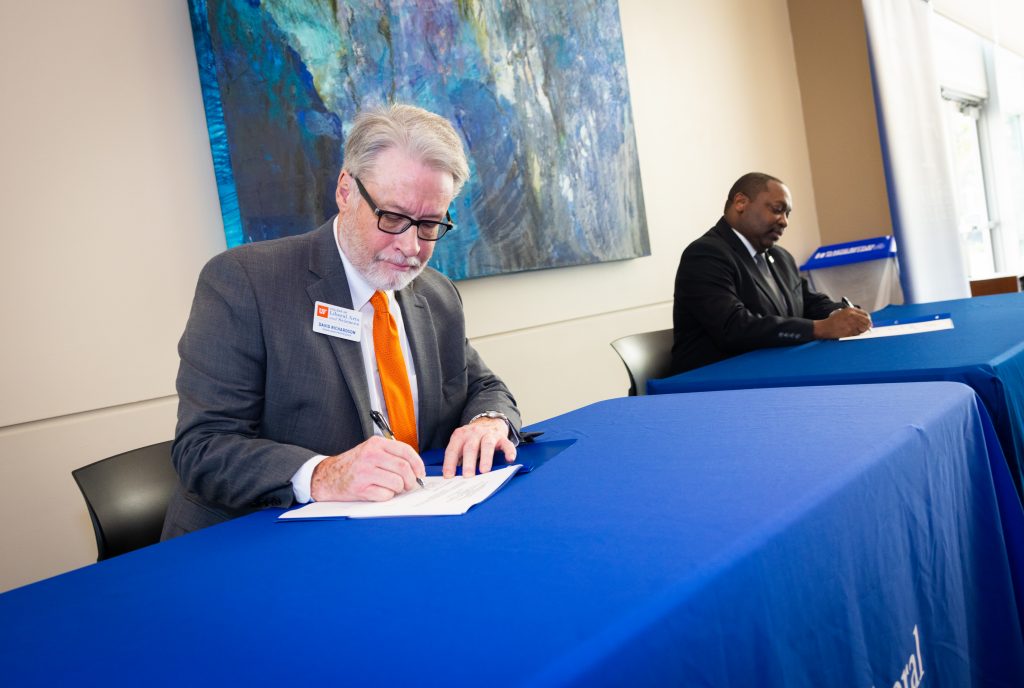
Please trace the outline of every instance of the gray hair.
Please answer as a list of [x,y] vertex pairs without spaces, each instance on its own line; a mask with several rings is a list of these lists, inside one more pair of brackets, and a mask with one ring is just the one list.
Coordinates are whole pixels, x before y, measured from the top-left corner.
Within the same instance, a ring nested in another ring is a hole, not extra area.
[[455,195],[458,194],[469,175],[469,167],[461,139],[449,121],[435,114],[418,107],[402,104],[394,104],[362,112],[356,116],[353,126],[346,139],[344,153],[344,167],[355,177],[372,177],[377,157],[386,150],[398,148],[412,155],[431,168],[450,173],[453,178]]
[[729,192],[725,205],[726,212],[734,201],[737,193],[741,193],[752,201],[763,191],[767,188],[769,182],[775,182],[781,185],[785,184],[780,179],[768,174],[757,172],[750,172],[740,177],[733,185]]

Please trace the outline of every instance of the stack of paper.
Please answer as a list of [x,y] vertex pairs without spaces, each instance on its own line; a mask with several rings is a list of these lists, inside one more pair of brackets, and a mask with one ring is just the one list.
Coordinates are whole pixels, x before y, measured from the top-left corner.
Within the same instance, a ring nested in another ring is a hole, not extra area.
[[412,490],[384,502],[317,502],[286,512],[278,520],[299,520],[329,518],[368,518],[379,517],[461,515],[490,496],[512,477],[521,466],[514,464],[497,470],[467,478],[459,477],[447,479],[430,475],[424,478],[425,487]]

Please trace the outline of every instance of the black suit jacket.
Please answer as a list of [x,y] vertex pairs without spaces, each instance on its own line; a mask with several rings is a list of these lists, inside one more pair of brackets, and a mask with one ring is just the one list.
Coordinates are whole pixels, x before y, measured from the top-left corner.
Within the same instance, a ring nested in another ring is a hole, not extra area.
[[[181,485],[171,502],[165,520],[164,539],[268,506],[289,506],[295,501],[290,478],[306,460],[317,454],[331,455],[348,450],[373,435],[368,387],[359,344],[312,331],[315,301],[353,308],[348,283],[330,222],[305,235],[243,245],[212,258],[200,274],[191,314],[178,348],[181,359],[177,381],[179,400],[177,432],[172,452]],[[505,413],[518,428],[519,415],[509,390],[486,366],[466,338],[461,299],[450,279],[427,267],[407,288],[397,292],[416,370],[419,399],[418,434],[421,450],[446,446],[452,432],[477,414],[491,409]]]
[[683,252],[675,281],[673,367],[676,372],[682,372],[758,348],[792,345],[814,340],[812,320],[821,319],[842,306],[822,294],[811,291],[788,251],[776,246],[767,251],[773,271],[788,303],[782,303],[776,298],[744,245],[723,217],[713,228],[689,245]]

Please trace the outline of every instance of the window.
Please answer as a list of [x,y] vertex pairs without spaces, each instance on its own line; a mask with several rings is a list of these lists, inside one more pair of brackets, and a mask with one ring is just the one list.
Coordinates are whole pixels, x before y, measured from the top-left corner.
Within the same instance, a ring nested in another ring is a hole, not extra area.
[[1009,243],[1016,249],[1016,261],[1007,266],[1008,270],[1016,272],[1024,271],[1024,115],[1014,114],[1007,117],[1004,129],[1004,142],[1001,148],[1005,153],[1005,177],[1007,188],[1013,190],[1004,197]]
[[959,238],[969,277],[973,279],[990,275],[995,271],[992,236],[979,128],[981,101],[951,96],[944,92],[946,100],[944,114],[954,176]]
[[985,278],[997,274],[1014,273],[1020,276],[1024,267],[1024,156],[1024,59],[996,45],[990,40],[946,18],[934,15],[931,25],[935,64],[940,83],[948,153],[954,178],[958,234],[965,266],[971,279]]

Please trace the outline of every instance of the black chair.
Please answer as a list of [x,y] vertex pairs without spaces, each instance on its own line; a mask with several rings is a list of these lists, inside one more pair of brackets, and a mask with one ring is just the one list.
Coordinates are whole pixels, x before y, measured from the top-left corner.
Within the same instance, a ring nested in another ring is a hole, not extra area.
[[624,363],[630,378],[629,396],[646,395],[646,380],[669,376],[671,372],[671,352],[673,341],[673,329],[666,329],[625,336],[614,341],[610,344]]
[[74,470],[72,474],[85,499],[95,532],[98,553],[97,562],[158,542],[161,534],[165,513],[178,479],[171,460],[171,440],[116,455]]

